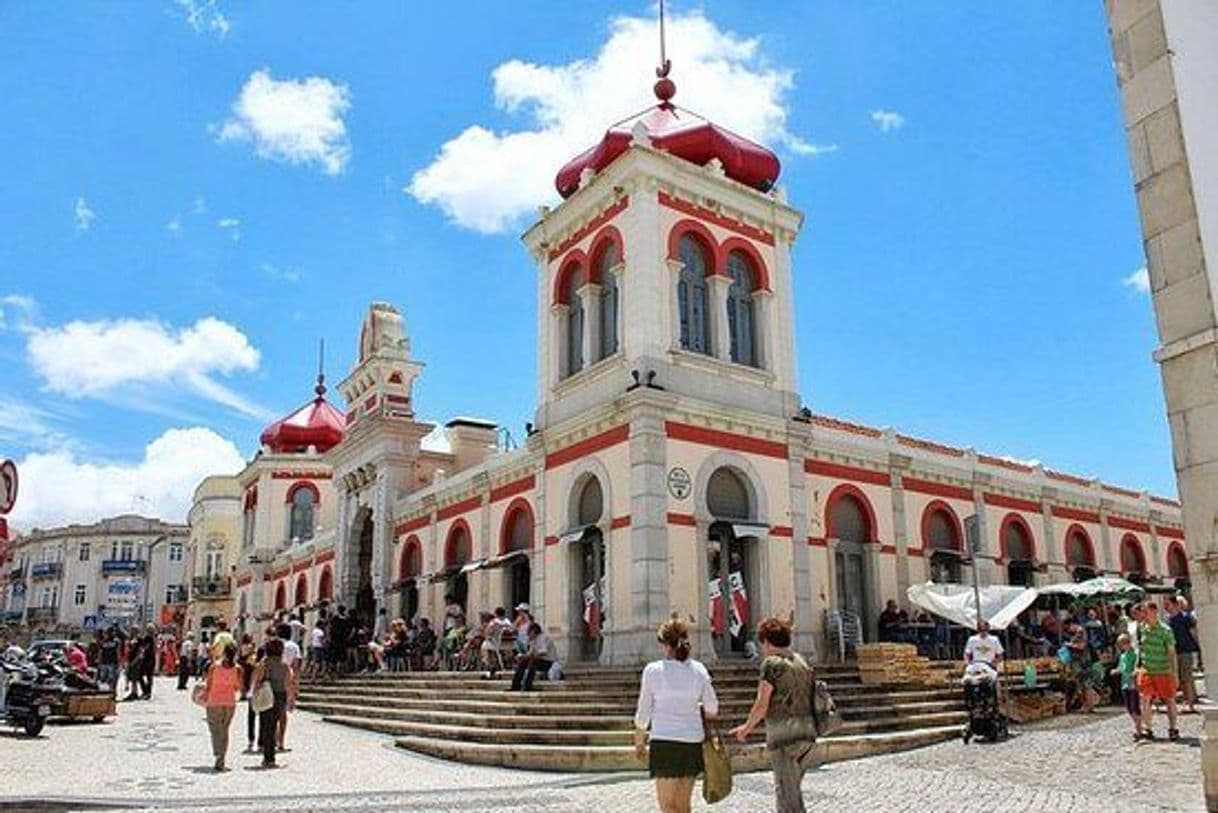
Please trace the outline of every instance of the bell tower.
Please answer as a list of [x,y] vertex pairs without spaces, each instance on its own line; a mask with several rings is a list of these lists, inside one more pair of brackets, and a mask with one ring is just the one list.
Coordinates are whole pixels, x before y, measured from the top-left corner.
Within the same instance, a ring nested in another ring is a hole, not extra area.
[[555,178],[563,202],[552,210],[545,208],[523,239],[538,264],[538,429],[543,429],[602,406],[636,386],[658,388],[723,407],[789,418],[799,410],[795,361],[790,250],[803,219],[775,185],[780,169],[778,158],[766,148],[673,104],[676,88],[664,60],[654,90],[658,104],[609,128],[600,142],[567,163]]

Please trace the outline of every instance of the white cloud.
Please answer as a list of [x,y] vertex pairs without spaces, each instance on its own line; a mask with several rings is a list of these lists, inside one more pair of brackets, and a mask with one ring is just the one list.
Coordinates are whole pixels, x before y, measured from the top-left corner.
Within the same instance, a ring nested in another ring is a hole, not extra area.
[[188,25],[197,33],[213,33],[222,37],[228,34],[231,29],[231,23],[220,8],[217,0],[174,0],[175,5],[181,10]]
[[41,450],[56,448],[65,448],[76,445],[55,426],[61,417],[45,409],[9,396],[0,396],[0,445]]
[[87,231],[97,219],[97,215],[87,202],[83,197],[77,197],[73,207],[75,226],[78,231]]
[[11,294],[0,297],[0,332],[11,328],[24,332],[31,327],[33,318],[37,315],[37,302],[31,297],[19,294]]
[[906,121],[903,115],[895,111],[891,111],[880,108],[872,111],[870,115],[872,120],[879,128],[881,132],[886,133],[894,132],[901,129],[905,125]]
[[269,278],[295,284],[300,281],[300,274],[298,270],[282,268],[274,264],[267,262],[263,262],[260,266],[261,272]]
[[171,428],[147,445],[141,459],[128,462],[83,460],[77,452],[65,449],[31,453],[18,463],[22,486],[11,521],[24,528],[46,527],[73,522],[91,522],[110,515],[131,512],[156,516],[169,521],[184,522],[194,489],[205,476],[216,474],[234,474],[244,466],[244,459],[235,445],[207,427]]
[[166,225],[166,230],[171,234],[176,235],[180,232],[182,225],[181,215],[175,215]]
[[[496,107],[527,119],[523,129],[497,133],[476,123],[445,143],[431,163],[414,174],[405,190],[422,203],[438,206],[455,224],[485,233],[506,231],[538,205],[556,198],[552,180],[562,163],[595,143],[609,125],[656,103],[652,93],[657,35],[655,18],[618,17],[610,22],[609,36],[595,56],[561,65],[541,65],[514,59],[497,66],[491,76]],[[756,141],[781,146],[796,154],[811,154],[833,148],[813,145],[789,130],[786,96],[793,87],[793,72],[767,64],[761,54],[760,41],[722,30],[698,12],[672,16],[669,26],[673,75],[678,87],[675,103]]]
[[1140,294],[1150,294],[1150,281],[1147,267],[1143,266],[1122,279],[1122,284]]
[[240,231],[241,222],[238,218],[226,217],[218,220],[216,226],[230,235],[234,242],[241,240],[241,229]]
[[157,321],[129,319],[90,322],[76,321],[57,327],[33,327],[28,331],[27,358],[44,383],[44,389],[73,398],[123,397],[125,403],[140,393],[175,395],[182,389],[250,417],[265,418],[271,414],[220,383],[215,377],[257,370],[261,355],[237,327],[209,316],[186,328],[174,328]]
[[233,116],[216,129],[220,142],[250,141],[260,157],[291,164],[318,164],[328,176],[341,173],[350,159],[351,149],[343,116],[351,106],[349,88],[324,77],[274,80],[266,68],[252,73],[232,107]]

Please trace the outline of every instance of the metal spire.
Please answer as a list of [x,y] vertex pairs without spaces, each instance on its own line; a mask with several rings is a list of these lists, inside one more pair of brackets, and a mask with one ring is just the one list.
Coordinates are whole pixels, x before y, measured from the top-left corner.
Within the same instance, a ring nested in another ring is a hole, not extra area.
[[671,63],[666,54],[665,0],[659,0],[659,18],[660,64],[655,71],[658,79],[653,88],[655,94],[660,101],[662,107],[671,107],[670,102],[676,91],[676,85],[669,76],[671,69]]
[[324,337],[319,342],[318,372],[317,379],[317,383],[315,387],[315,392],[318,397],[323,397],[327,390],[325,385],[324,364]]

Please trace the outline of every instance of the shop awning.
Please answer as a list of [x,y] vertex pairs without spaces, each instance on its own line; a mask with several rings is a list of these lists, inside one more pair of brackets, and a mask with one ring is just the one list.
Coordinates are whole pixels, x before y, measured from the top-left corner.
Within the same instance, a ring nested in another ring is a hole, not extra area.
[[482,568],[486,563],[488,559],[482,558],[483,559],[478,559],[468,562],[461,566],[459,572],[462,573],[469,573]]
[[558,537],[559,544],[566,544],[579,541],[588,530],[597,527],[594,525],[585,525],[565,532]]
[[522,550],[514,550],[500,556],[490,558],[485,561],[484,567],[488,569],[497,568],[516,560],[528,556],[528,551]]
[[752,537],[758,538],[767,536],[769,532],[769,524],[750,522],[734,522],[732,526],[733,533],[737,538]]
[[[962,626],[975,629],[977,624],[977,597],[972,587],[957,584],[928,583],[910,586],[907,591],[908,600],[917,606]],[[1039,594],[1036,589],[1022,587],[991,585],[980,588],[981,617],[987,621],[993,629],[1003,630],[1023,612],[1035,602]]]

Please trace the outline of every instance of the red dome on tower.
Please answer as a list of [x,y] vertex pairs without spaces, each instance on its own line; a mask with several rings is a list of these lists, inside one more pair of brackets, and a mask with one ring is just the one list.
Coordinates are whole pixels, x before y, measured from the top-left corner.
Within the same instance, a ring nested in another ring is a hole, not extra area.
[[779,159],[770,150],[705,119],[675,106],[669,100],[676,89],[665,76],[657,83],[656,93],[661,100],[659,104],[610,127],[600,142],[570,161],[558,172],[555,182],[558,191],[565,199],[578,190],[583,170],[589,168],[598,173],[629,148],[635,128],[640,122],[646,130],[653,147],[698,165],[704,165],[712,159],[720,160],[727,177],[764,192],[772,188],[781,170]]
[[260,437],[261,444],[276,453],[302,453],[313,447],[319,452],[326,452],[342,441],[345,433],[346,422],[343,414],[325,399],[324,376],[319,376],[315,390],[316,397],[290,414],[265,428]]

